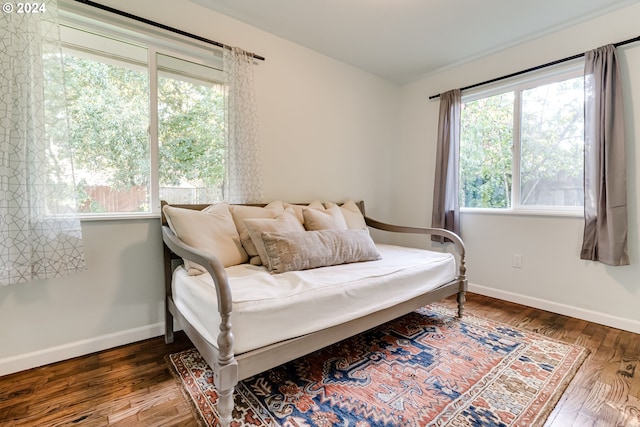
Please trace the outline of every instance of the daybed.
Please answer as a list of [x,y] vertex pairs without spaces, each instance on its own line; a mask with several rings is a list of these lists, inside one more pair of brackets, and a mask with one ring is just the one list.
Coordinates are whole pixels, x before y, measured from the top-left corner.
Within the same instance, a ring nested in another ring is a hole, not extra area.
[[[364,216],[364,202],[349,202],[340,205],[315,202],[308,205],[274,202],[267,205],[169,205],[163,202],[162,229],[164,246],[165,284],[166,297],[165,340],[172,343],[174,317],[213,370],[221,425],[228,426],[231,422],[234,386],[241,380],[359,333],[443,298],[457,294],[458,315],[462,316],[467,286],[464,245],[458,236],[446,230],[389,225]],[[394,232],[440,236],[453,243],[454,253],[373,243],[368,228]]]

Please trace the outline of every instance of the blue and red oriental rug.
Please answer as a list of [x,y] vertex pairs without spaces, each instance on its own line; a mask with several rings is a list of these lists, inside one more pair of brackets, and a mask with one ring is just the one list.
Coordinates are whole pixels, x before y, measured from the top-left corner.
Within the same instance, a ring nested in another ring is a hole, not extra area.
[[[470,315],[458,320],[452,311],[434,304],[364,333],[245,380],[238,385],[235,396],[234,426],[326,427],[331,426],[367,427],[400,426],[541,426],[546,419],[587,355],[585,349]],[[212,372],[195,349],[169,356],[169,361],[193,406],[195,415],[203,425],[218,426],[215,404],[217,397],[212,381]]]

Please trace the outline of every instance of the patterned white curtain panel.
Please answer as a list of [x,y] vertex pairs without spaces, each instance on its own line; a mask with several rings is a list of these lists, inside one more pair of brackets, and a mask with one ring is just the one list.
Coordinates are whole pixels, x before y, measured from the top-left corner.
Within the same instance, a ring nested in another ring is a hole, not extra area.
[[261,202],[263,198],[260,143],[258,124],[258,117],[255,96],[254,71],[253,55],[238,48],[224,49],[223,55],[225,80],[225,132],[226,153],[225,166],[226,176],[224,190],[224,199],[231,203],[252,203]]
[[0,103],[0,285],[16,284],[41,279],[57,277],[85,269],[80,222],[76,213],[75,189],[67,128],[57,5],[56,0],[47,0],[38,4],[38,8],[20,11],[7,7],[0,16],[0,92],[2,96]]

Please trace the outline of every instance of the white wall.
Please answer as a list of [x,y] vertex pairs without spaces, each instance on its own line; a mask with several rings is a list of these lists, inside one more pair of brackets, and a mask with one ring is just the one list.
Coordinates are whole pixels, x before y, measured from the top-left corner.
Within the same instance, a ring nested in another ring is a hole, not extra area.
[[[391,165],[388,161],[398,129],[399,91],[396,85],[315,52],[186,1],[156,0],[140,0],[133,2],[110,0],[101,3],[231,45],[236,45],[266,57],[255,69],[262,149],[265,201],[278,199],[292,201],[364,199],[370,213],[383,218],[388,213],[386,199],[390,191]],[[116,345],[161,334],[163,317],[163,286],[159,219],[82,222],[89,271],[68,277],[0,288],[0,375]]]
[[[474,291],[635,331],[640,333],[640,264],[638,222],[638,203],[640,154],[637,149],[640,132],[640,124],[636,119],[640,110],[640,42],[619,48],[624,89],[627,143],[629,238],[630,267],[611,267],[579,260],[583,222],[581,218],[500,215],[465,213],[461,214],[462,236],[467,246],[469,278]],[[402,88],[401,146],[396,148],[394,162],[394,187],[404,191],[391,192],[394,221],[427,226],[431,217],[437,126],[439,102],[427,100],[431,95],[521,70],[586,51],[602,45],[637,37],[640,3],[495,54],[426,77]],[[512,257],[515,253],[523,256],[523,269],[512,268]]]
[[161,334],[163,314],[162,299],[164,293],[161,262],[161,241],[158,218],[145,220],[99,221],[82,222],[88,271],[55,280],[41,280],[19,285],[0,287],[0,339],[0,374],[11,372]]

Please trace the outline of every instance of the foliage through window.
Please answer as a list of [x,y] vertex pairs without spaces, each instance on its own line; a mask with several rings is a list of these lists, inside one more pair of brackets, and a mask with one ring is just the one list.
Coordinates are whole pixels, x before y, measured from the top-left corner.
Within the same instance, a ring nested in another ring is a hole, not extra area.
[[[121,40],[69,27],[63,27],[63,62],[69,118],[69,143],[74,153],[74,169],[77,185],[78,211],[84,213],[150,213],[160,197],[175,203],[205,203],[220,200],[224,168],[224,146],[223,87],[220,82],[221,72],[211,66],[157,52],[157,48]],[[157,132],[152,132],[152,114],[157,116]],[[153,54],[155,61],[148,60]],[[152,84],[155,77],[158,84]]]
[[211,69],[176,58],[158,54],[158,97],[160,198],[175,203],[204,203],[221,200],[224,175],[224,127],[223,86],[218,82],[210,79]]
[[491,208],[521,210],[577,210],[583,205],[583,150],[584,144],[583,107],[583,77],[577,70],[540,80],[531,81],[506,89],[494,91],[487,96],[463,98],[461,119],[460,154],[460,206],[470,208]]

